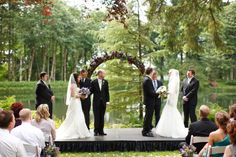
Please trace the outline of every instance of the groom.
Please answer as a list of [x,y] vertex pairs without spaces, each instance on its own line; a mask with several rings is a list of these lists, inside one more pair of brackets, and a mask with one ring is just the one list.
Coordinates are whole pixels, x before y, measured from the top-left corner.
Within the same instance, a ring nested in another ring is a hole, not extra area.
[[105,71],[103,70],[99,70],[97,74],[98,78],[91,82],[91,92],[93,95],[93,103],[94,121],[94,136],[105,136],[108,134],[104,133],[104,118],[107,104],[108,106],[109,104],[110,99],[109,92],[109,88],[108,81],[104,79],[105,77]]
[[[82,99],[81,101],[82,105],[82,109],[84,114],[86,124],[88,129],[90,129],[90,115],[91,101],[90,94],[86,99]],[[80,71],[80,74],[82,78],[81,79],[79,85],[80,83],[80,88],[84,88],[82,87],[90,89],[91,87],[91,79],[87,77],[88,75],[88,74],[87,70],[84,70],[84,69]]]
[[199,82],[195,77],[195,71],[191,69],[187,71],[187,77],[188,78],[184,79],[181,91],[182,91],[183,95],[183,101],[184,119],[184,124],[186,128],[188,127],[189,117],[190,117],[192,123],[196,121],[197,121],[197,119],[195,111],[197,105],[198,93],[199,86]]
[[154,69],[149,67],[150,68],[147,68],[145,72],[146,76],[144,77],[143,88],[144,100],[145,110],[145,114],[143,127],[142,134],[144,136],[150,137],[154,137],[154,136],[151,130],[152,130],[152,121],[154,110],[156,104],[157,96],[158,96],[154,87],[155,82],[153,80],[153,76],[155,72],[155,70]]

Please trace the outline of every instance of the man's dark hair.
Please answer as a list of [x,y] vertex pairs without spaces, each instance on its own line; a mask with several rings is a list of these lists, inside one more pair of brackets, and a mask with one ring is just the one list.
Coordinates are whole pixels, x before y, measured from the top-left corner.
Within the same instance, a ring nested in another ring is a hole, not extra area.
[[150,75],[153,71],[154,69],[150,67],[148,67],[145,72],[146,75]]
[[195,70],[191,69],[187,70],[190,71],[194,76],[195,74]]
[[2,110],[4,111],[0,111],[0,128],[5,129],[7,129],[12,121],[13,121],[13,112],[11,111],[6,111]]
[[42,79],[46,74],[47,76],[47,72],[41,72],[40,75],[40,79]]
[[80,71],[81,74],[87,72],[87,70],[83,69]]

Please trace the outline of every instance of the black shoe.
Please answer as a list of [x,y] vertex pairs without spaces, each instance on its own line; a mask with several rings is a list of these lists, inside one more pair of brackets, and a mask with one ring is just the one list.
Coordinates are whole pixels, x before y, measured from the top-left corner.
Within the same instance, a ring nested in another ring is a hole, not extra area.
[[100,133],[101,136],[106,136],[108,134],[104,133]]
[[153,133],[152,132],[148,132],[148,133],[143,134],[143,136],[150,137],[154,137]]
[[97,133],[94,133],[94,136],[99,136],[101,134]]

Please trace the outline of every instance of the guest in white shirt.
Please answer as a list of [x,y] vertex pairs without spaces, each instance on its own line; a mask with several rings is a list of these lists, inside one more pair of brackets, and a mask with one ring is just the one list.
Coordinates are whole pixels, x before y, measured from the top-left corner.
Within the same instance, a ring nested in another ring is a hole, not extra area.
[[45,140],[47,143],[52,142],[53,139],[54,141],[56,137],[56,133],[55,124],[53,120],[49,118],[50,115],[48,105],[46,104],[40,104],[42,105],[38,106],[35,119],[32,121],[32,125],[33,125],[41,130],[44,134]]
[[0,111],[0,157],[25,157],[26,155],[24,147],[22,141],[16,137],[10,134],[10,131],[14,128],[15,124],[15,119],[12,111]]
[[[31,124],[32,117],[31,110],[29,109],[22,109],[19,114],[21,121],[22,119],[22,124],[19,126],[15,128],[11,131],[11,134],[17,137],[22,140],[24,144],[27,144],[33,146],[38,146],[39,150],[38,154],[39,152],[39,155],[41,151],[45,146],[45,141],[43,132],[39,129],[32,125]],[[36,155],[36,154],[31,152],[27,152],[27,157],[35,157]]]

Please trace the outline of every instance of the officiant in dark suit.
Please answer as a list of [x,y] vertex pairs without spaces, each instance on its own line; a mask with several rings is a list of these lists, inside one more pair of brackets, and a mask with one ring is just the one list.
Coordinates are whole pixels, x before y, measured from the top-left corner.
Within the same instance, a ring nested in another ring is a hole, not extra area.
[[[157,94],[155,98],[154,113],[155,111],[155,125],[156,127],[158,123],[160,118],[161,104],[161,99],[158,94]],[[159,79],[158,81],[158,73],[155,71],[152,76],[152,80],[154,89],[156,92],[158,88],[164,85],[163,84]]]
[[36,92],[35,90],[36,96],[36,110],[38,106],[42,104],[47,104],[49,108],[50,118],[52,118],[53,112],[53,102],[55,101],[55,97],[52,90],[51,89],[50,85],[47,82],[49,78],[48,74],[45,72],[41,72],[40,75],[40,79],[37,83]]
[[191,122],[192,123],[196,121],[197,121],[197,117],[195,112],[197,104],[198,98],[199,81],[195,78],[195,71],[191,69],[187,71],[187,78],[183,80],[182,90],[181,88],[183,95],[183,101],[184,119],[184,123],[185,127],[188,127],[189,119],[190,116]]
[[[90,129],[90,115],[91,103],[91,99],[90,95],[85,99],[81,99],[82,107],[83,112],[85,117],[85,121],[88,129]],[[88,76],[88,72],[86,70],[82,70],[80,71],[81,79],[80,84],[80,88],[86,88],[91,89],[91,79],[86,76]]]
[[144,77],[143,88],[144,103],[145,107],[145,114],[142,133],[143,136],[152,137],[154,136],[151,130],[152,130],[153,126],[152,127],[152,122],[154,110],[156,104],[157,96],[154,86],[153,77],[153,75],[155,72],[153,68],[147,68],[145,72],[146,76]]
[[105,71],[103,70],[99,70],[97,74],[98,78],[91,82],[91,92],[93,95],[93,104],[94,122],[94,135],[97,136],[104,136],[108,134],[104,133],[104,119],[106,108],[106,107],[109,103],[110,99],[109,92],[109,88],[108,81],[104,79],[105,77]]

